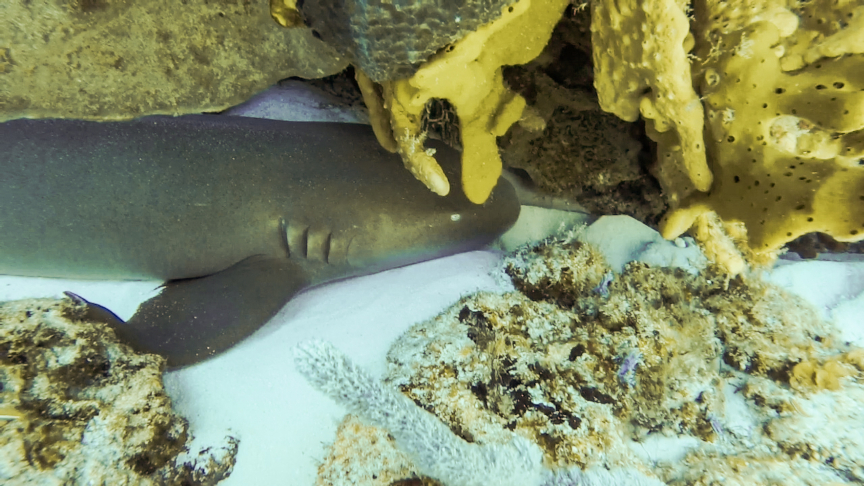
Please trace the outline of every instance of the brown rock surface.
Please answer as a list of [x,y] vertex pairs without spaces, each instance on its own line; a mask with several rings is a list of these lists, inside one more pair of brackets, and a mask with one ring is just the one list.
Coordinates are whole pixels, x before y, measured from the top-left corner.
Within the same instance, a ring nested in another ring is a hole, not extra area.
[[59,117],[107,120],[131,118],[147,114],[177,114],[206,111],[218,111],[239,103],[283,78],[294,76],[316,78],[336,73],[348,64],[331,49],[313,37],[309,29],[285,29],[272,21],[267,0],[211,0],[200,2],[165,0],[8,0],[0,3],[0,119]]

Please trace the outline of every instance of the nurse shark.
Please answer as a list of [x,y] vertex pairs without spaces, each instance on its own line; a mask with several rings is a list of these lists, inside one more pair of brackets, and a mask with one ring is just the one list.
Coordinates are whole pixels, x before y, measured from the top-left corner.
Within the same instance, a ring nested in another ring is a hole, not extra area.
[[[0,274],[83,279],[160,279],[166,281],[156,296],[142,304],[126,323],[96,303],[88,303],[92,311],[111,323],[119,335],[137,350],[165,355],[169,367],[190,366],[230,347],[261,327],[301,290],[330,281],[371,273],[483,247],[511,227],[521,209],[512,185],[501,179],[489,200],[480,206],[469,202],[457,186],[445,198],[432,193],[401,166],[401,158],[382,149],[369,126],[333,123],[290,122],[215,115],[193,115],[178,117],[148,117],[126,122],[100,122],[69,120],[15,120],[0,124]],[[451,181],[458,181],[459,153],[433,140],[430,145]]]

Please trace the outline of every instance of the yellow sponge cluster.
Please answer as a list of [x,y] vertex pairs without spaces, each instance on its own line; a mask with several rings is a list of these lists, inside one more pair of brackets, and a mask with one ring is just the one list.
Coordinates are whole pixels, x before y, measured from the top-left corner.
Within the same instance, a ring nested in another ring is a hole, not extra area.
[[483,26],[432,57],[410,78],[382,83],[380,92],[361,72],[358,77],[376,134],[383,147],[399,151],[407,168],[436,194],[449,194],[449,182],[434,157],[434,152],[424,147],[425,135],[421,128],[421,117],[426,103],[432,98],[448,100],[455,108],[460,124],[462,147],[462,186],[468,199],[478,204],[485,201],[496,184],[501,173],[501,162],[495,138],[502,135],[522,116],[526,101],[519,95],[509,90],[503,83],[502,66],[527,63],[540,54],[569,0],[521,0],[504,9],[500,18]]
[[685,12],[686,0],[663,0],[646,2],[642,0],[604,0],[593,3],[591,26],[595,84],[601,108],[627,121],[635,121],[640,114],[649,121],[649,134],[658,144],[662,172],[677,173],[679,167],[684,168],[683,177],[675,179],[666,191],[673,199],[679,191],[669,190],[682,184],[700,191],[708,191],[712,182],[712,175],[706,162],[702,131],[704,114],[699,98],[693,88],[687,52],[692,45],[693,39],[689,32],[689,21]]
[[[650,104],[666,90],[680,97],[685,90],[680,77],[691,78],[701,103],[694,107],[691,96],[663,110],[655,103],[662,116],[674,117],[678,141],[664,133],[656,134],[660,159],[658,174],[673,206],[661,226],[666,238],[674,238],[694,226],[705,229],[718,215],[728,234],[746,243],[745,252],[752,262],[770,263],[785,243],[808,232],[824,232],[843,242],[864,239],[864,26],[864,6],[845,0],[814,0],[803,6],[794,1],[697,0],[693,5],[692,43],[680,33],[682,6],[670,0],[642,3],[645,12],[622,10],[621,3],[602,0],[595,10],[595,19],[616,4],[621,18],[629,17],[633,25],[621,20],[607,22],[609,28],[637,35],[626,43],[642,45],[643,49],[617,50],[620,59],[604,62],[626,65],[622,68],[599,70],[596,85],[602,99],[631,98],[644,86],[639,110],[650,119]],[[674,32],[675,52],[648,40],[656,32]],[[727,245],[713,245],[715,260],[738,261]],[[701,172],[705,160],[695,146],[702,131],[705,151],[713,182]],[[681,66],[681,58],[692,44],[691,66]],[[609,45],[594,44],[595,58],[602,58]],[[604,81],[610,72],[618,73],[613,85]],[[716,231],[696,231],[709,239],[716,237]],[[689,106],[706,117],[690,117]],[[698,186],[699,181],[710,181],[710,188]],[[731,271],[739,271],[742,266],[732,264]]]

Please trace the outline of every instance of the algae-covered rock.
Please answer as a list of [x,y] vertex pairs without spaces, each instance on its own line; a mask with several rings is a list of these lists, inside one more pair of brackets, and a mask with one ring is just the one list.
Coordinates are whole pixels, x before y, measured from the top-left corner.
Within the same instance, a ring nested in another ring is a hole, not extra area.
[[515,126],[499,140],[504,165],[524,170],[540,191],[574,201],[594,214],[626,214],[648,224],[656,223],[666,208],[659,186],[648,170],[648,161],[652,159],[641,124],[625,122],[614,115],[601,111],[593,85],[590,38],[590,9],[571,6],[558,23],[544,52],[534,61],[526,65],[507,68],[504,73],[505,80],[512,89],[524,96],[532,110],[545,121],[545,129],[532,131],[520,125]]
[[90,321],[82,301],[41,299],[0,303],[0,405],[7,420],[0,419],[0,484],[214,484],[231,473],[237,445],[231,438],[226,455],[219,460],[206,453],[189,462],[178,461],[178,455],[185,451],[188,433],[187,421],[173,412],[162,382],[164,359],[158,356],[138,354],[119,342],[106,324]]
[[268,2],[257,0],[221,0],[210,2],[196,2],[165,0],[140,0],[128,2],[109,0],[7,0],[0,3],[0,120],[19,118],[67,117],[105,120],[130,118],[147,114],[178,114],[206,111],[218,111],[239,103],[283,78],[294,76],[318,78],[343,70],[348,63],[306,29],[285,29],[271,19]]
[[[775,286],[750,277],[729,278],[711,268],[698,273],[631,262],[618,274],[592,246],[569,237],[522,249],[507,259],[505,267],[517,291],[503,294],[483,293],[465,298],[434,319],[414,326],[390,348],[388,381],[446,423],[452,431],[468,442],[494,442],[512,430],[543,448],[547,468],[633,468],[668,484],[791,485],[859,484],[864,477],[864,433],[860,403],[864,388],[860,382],[864,352],[844,346],[833,326],[820,320],[814,308]],[[410,479],[412,469],[400,463],[400,469],[342,462],[328,473],[378,469]]]
[[[438,482],[421,476],[412,462],[409,455],[398,449],[386,430],[365,424],[353,414],[349,414],[338,427],[336,441],[331,447],[319,467],[315,486],[339,486],[347,484],[370,486],[437,486]],[[360,463],[364,467],[355,467]]]

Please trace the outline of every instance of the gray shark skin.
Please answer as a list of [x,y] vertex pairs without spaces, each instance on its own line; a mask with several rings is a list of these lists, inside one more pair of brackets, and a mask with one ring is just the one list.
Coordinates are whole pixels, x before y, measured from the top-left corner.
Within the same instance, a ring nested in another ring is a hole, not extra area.
[[[119,335],[138,350],[165,355],[169,368],[194,364],[236,344],[270,319],[299,291],[329,281],[366,274],[483,247],[512,226],[521,209],[512,186],[501,179],[487,204],[473,205],[456,186],[446,198],[431,193],[402,167],[399,157],[380,148],[370,127],[360,125],[288,122],[224,116],[202,116],[150,117],[127,122],[95,122],[64,120],[16,120],[0,124],[0,274],[87,279],[162,279],[168,282],[125,323],[103,308]],[[433,141],[431,145],[451,181],[458,181],[459,153]]]

